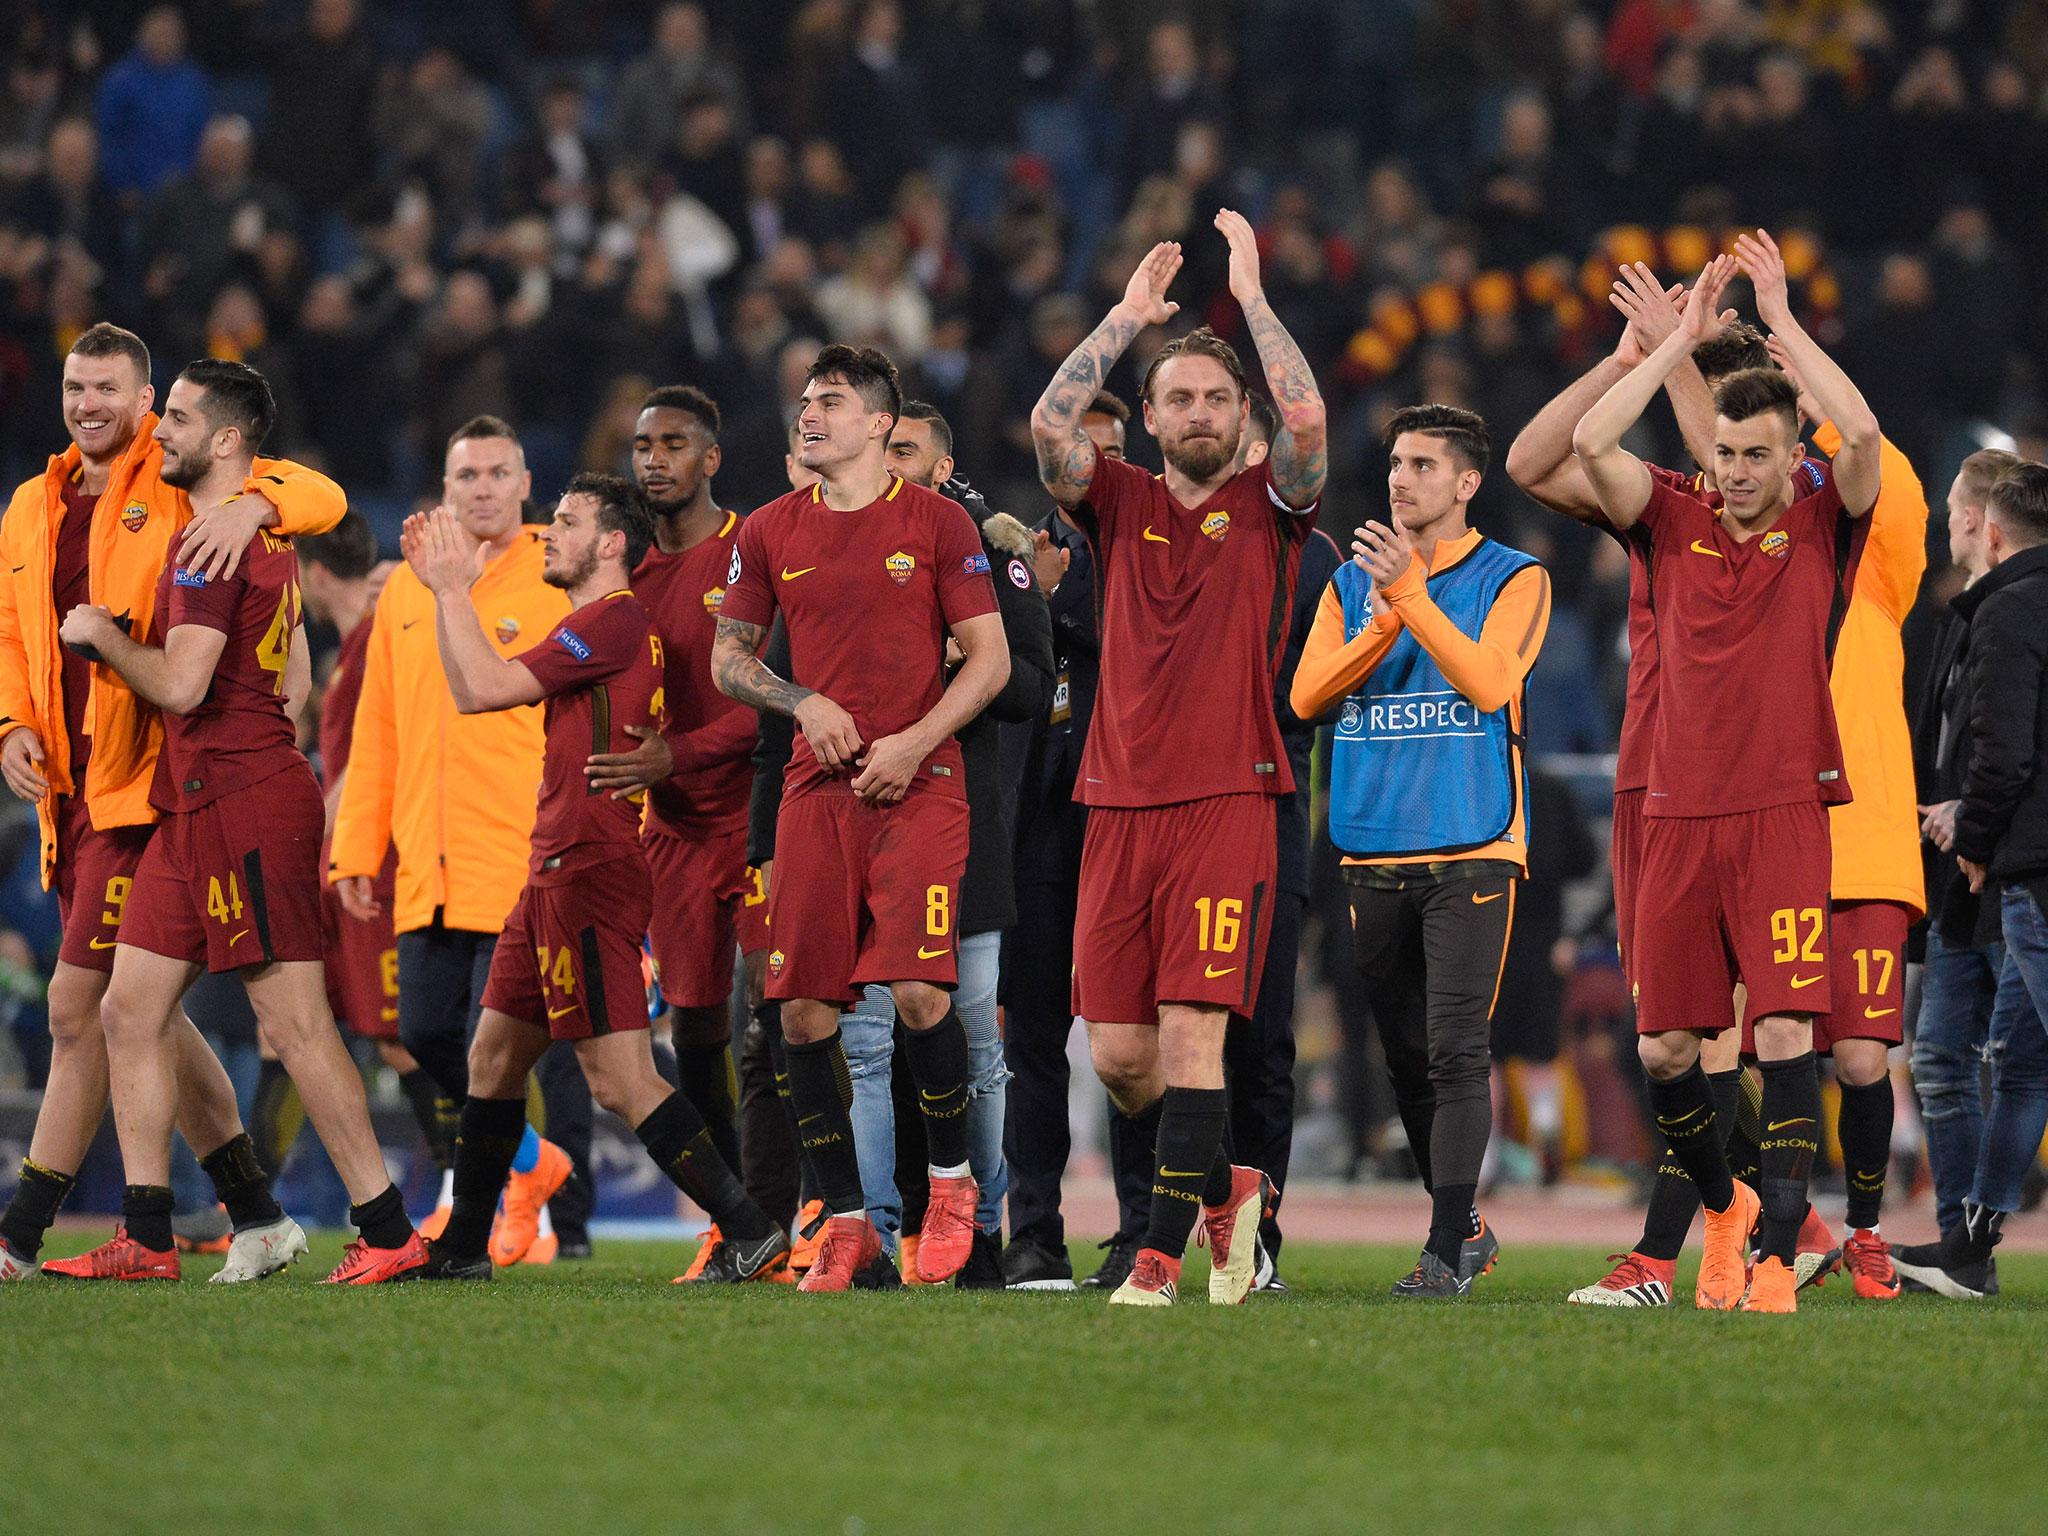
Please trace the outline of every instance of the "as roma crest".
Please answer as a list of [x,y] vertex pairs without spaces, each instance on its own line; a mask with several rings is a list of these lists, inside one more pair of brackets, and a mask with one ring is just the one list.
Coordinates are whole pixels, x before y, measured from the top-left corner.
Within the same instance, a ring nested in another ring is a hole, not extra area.
[[495,632],[500,645],[511,645],[521,633],[522,627],[516,618],[509,616],[503,616],[496,621]]
[[722,587],[715,587],[704,592],[702,596],[702,603],[708,613],[715,615],[720,611],[726,589]]
[[915,557],[900,550],[885,558],[885,567],[889,575],[899,586],[905,585],[913,573],[916,565]]
[[1200,525],[1200,532],[1212,540],[1220,543],[1228,535],[1230,523],[1229,513],[1220,509],[1210,513],[1204,517]]
[[143,501],[132,501],[124,508],[121,514],[122,527],[131,533],[140,531],[148,520],[148,507]]

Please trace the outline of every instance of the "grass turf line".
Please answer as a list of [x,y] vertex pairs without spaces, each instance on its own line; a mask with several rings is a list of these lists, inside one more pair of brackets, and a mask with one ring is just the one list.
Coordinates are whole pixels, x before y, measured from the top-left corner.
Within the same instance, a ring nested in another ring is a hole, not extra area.
[[[1855,1302],[1837,1277],[1792,1319],[1698,1314],[1688,1304],[1646,1313],[1566,1307],[1562,1294],[1604,1271],[1591,1251],[1516,1247],[1462,1304],[1392,1303],[1384,1291],[1413,1261],[1412,1250],[1290,1244],[1285,1269],[1295,1294],[1226,1310],[1206,1306],[1206,1261],[1191,1254],[1184,1303],[1168,1312],[1109,1309],[1101,1296],[933,1292],[803,1298],[786,1286],[681,1291],[664,1283],[688,1260],[684,1244],[607,1242],[591,1262],[501,1273],[495,1283],[339,1291],[312,1285],[340,1253],[331,1238],[291,1275],[231,1290],[199,1284],[218,1261],[187,1261],[185,1284],[86,1285],[41,1279],[0,1289],[7,1387],[0,1399],[0,1509],[17,1532],[138,1525],[151,1530],[550,1532],[1070,1532],[1167,1520],[1188,1530],[1404,1531],[1440,1525],[1512,1532],[1887,1527],[2027,1529],[2041,1507],[2029,1466],[2048,1460],[2048,1403],[2037,1364],[2048,1350],[2048,1256],[2001,1263],[2005,1295],[1988,1303]],[[49,1255],[86,1246],[83,1235],[59,1233]]]

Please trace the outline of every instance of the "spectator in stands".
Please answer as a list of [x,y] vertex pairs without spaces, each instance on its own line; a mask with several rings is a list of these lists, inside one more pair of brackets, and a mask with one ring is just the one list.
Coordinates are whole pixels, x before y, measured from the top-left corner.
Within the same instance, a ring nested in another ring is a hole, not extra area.
[[169,314],[198,312],[229,277],[253,272],[258,251],[267,234],[292,228],[296,212],[282,188],[253,174],[255,147],[253,130],[245,118],[223,114],[207,121],[192,170],[168,180],[151,201],[142,224],[146,296]]
[[673,139],[684,102],[707,95],[722,102],[736,123],[741,119],[746,95],[736,72],[711,52],[704,9],[696,3],[673,3],[662,6],[655,16],[649,48],[628,64],[621,74],[612,116],[611,149],[617,158],[646,170]]
[[375,147],[371,135],[377,68],[374,47],[362,23],[358,0],[306,0],[303,25],[274,38],[255,34],[268,78],[268,110],[260,143],[260,163],[265,173],[286,190],[302,209],[323,211],[341,206],[351,194],[368,184],[375,171]]
[[106,180],[126,208],[136,208],[165,181],[191,168],[208,115],[211,87],[206,73],[188,56],[185,21],[176,6],[160,5],[143,15],[132,50],[105,73],[96,96],[96,115]]

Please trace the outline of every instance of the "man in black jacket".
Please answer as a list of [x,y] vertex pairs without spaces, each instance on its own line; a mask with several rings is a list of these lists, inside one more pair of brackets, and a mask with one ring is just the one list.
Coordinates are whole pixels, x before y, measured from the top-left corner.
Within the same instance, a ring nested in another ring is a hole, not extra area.
[[[968,1288],[1001,1288],[1000,1230],[1008,1178],[1003,1152],[1006,1070],[997,1018],[997,983],[1002,931],[1016,921],[1010,830],[1004,811],[998,764],[997,720],[1029,721],[1048,707],[1054,688],[1051,619],[1030,567],[1030,531],[1013,518],[991,512],[979,494],[955,475],[950,428],[935,407],[906,400],[887,449],[888,468],[907,480],[958,500],[979,527],[1011,653],[1010,679],[981,716],[957,733],[962,750],[970,819],[968,858],[961,882],[957,925],[959,980],[953,999],[968,1036],[971,1070],[966,1114],[970,1164],[979,1194],[973,1250],[958,1282]],[[914,1235],[922,1223],[925,1159],[913,1087],[904,1073],[914,1150],[896,1148],[897,1125],[907,1118],[895,1105],[892,1087],[897,1021],[888,989],[871,986],[840,1022],[854,1088],[853,1121],[867,1207],[887,1251],[901,1248],[901,1269],[914,1274]]]
[[1974,892],[1996,876],[2005,954],[1988,1034],[1995,1089],[1973,1187],[1958,1223],[1936,1244],[1893,1251],[1900,1273],[1945,1296],[1975,1300],[1993,1289],[1989,1264],[2006,1215],[2019,1207],[2022,1181],[2038,1152],[2048,1121],[2048,922],[2043,909],[2048,893],[2048,465],[2026,463],[1999,478],[1989,493],[1986,538],[1989,572],[1959,600],[1970,623],[1969,752],[1953,830],[1957,864]]
[[1982,599],[1972,591],[1986,572],[1986,504],[1992,484],[2023,462],[2011,452],[1986,448],[1966,457],[1947,495],[1950,561],[1965,576],[1965,588],[1942,613],[1915,717],[1914,746],[1916,789],[1922,821],[1928,916],[1919,1004],[1911,1056],[1913,1082],[1920,1101],[1940,1230],[1944,1234],[1960,1223],[1977,1164],[1984,1126],[1980,1071],[2003,956],[1999,942],[1998,901],[1972,892],[1955,863],[1955,825],[1967,762],[1970,710],[1970,625],[1966,614]]

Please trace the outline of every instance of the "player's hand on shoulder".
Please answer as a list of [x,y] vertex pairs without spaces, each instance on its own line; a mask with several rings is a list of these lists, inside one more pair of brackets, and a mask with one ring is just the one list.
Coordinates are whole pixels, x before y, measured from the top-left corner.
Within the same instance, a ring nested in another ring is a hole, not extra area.
[[839,772],[853,767],[860,755],[862,744],[858,727],[847,712],[826,696],[814,692],[799,701],[792,713],[797,724],[803,731],[819,764],[830,772]]
[[623,728],[640,743],[630,752],[595,754],[587,759],[585,773],[592,793],[609,793],[615,800],[668,780],[674,770],[673,750],[660,732],[649,726],[628,725]]
[[902,800],[927,755],[921,744],[908,733],[899,733],[876,740],[858,760],[861,770],[851,782],[857,796],[872,804],[892,804]]
[[223,580],[234,576],[245,550],[274,511],[274,504],[260,492],[247,492],[219,506],[196,514],[181,534],[176,563],[184,569],[201,571],[211,580]]

